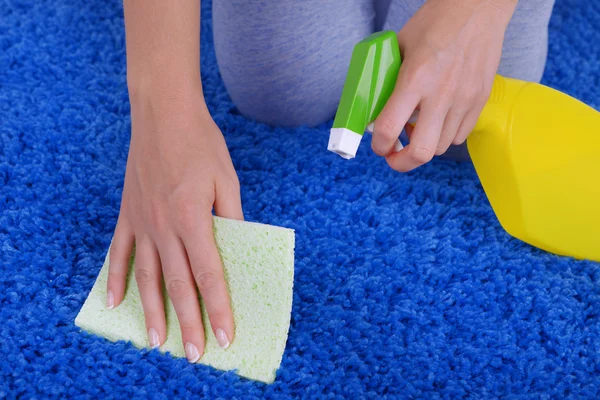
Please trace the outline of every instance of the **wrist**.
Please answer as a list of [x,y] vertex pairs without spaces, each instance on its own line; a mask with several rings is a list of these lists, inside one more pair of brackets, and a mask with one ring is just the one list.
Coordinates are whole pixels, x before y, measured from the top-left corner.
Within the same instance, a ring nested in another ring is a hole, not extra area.
[[136,133],[146,136],[149,132],[168,133],[173,126],[187,120],[200,118],[207,122],[212,119],[203,95],[200,79],[196,81],[166,78],[162,79],[153,79],[137,80],[135,86],[128,82],[131,118],[132,124],[136,126],[153,126],[161,129],[133,129],[132,134]]
[[152,75],[141,75],[133,77],[130,74],[127,79],[128,85],[129,98],[132,112],[146,110],[150,108],[154,110],[163,110],[167,111],[170,109],[181,112],[191,108],[198,112],[208,111],[204,99],[201,81],[199,73],[197,77],[190,77],[163,75],[158,74]]
[[192,96],[202,92],[200,73],[194,74],[174,73],[167,71],[164,72],[160,71],[133,71],[129,69],[127,73],[127,84],[130,101],[134,103],[138,101],[144,101],[150,98],[164,98],[173,100],[179,98],[183,98]]

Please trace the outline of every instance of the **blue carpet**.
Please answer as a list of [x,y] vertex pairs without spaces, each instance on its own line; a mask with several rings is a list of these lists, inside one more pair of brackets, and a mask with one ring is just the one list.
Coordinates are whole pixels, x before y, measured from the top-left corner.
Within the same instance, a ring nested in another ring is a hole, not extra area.
[[[207,100],[218,125],[223,129],[240,178],[247,219],[289,227],[297,231],[296,278],[292,322],[288,344],[275,385],[267,386],[153,352],[138,351],[126,343],[113,344],[80,332],[72,323],[98,273],[118,216],[130,128],[126,83],[122,10],[119,1],[51,1],[0,0],[0,398],[169,398],[195,395],[228,398],[272,397],[529,398],[598,398],[600,394],[600,265],[549,255],[509,237],[497,223],[471,165],[438,161],[405,176],[392,171],[363,144],[358,160],[347,162],[326,151],[328,128],[274,129],[246,120],[235,111],[219,78],[212,49],[208,17],[203,24],[203,75]],[[600,4],[596,0],[559,0],[551,25],[550,58],[544,82],[600,108]]]

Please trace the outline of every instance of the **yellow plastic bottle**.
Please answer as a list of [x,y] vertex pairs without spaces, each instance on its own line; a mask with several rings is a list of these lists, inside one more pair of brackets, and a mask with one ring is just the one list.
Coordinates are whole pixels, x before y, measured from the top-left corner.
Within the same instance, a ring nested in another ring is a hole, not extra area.
[[[591,260],[600,261],[600,112],[572,97],[543,85],[496,76],[491,95],[467,143],[468,149],[480,180],[493,209],[503,228],[511,235],[534,246],[556,254]],[[368,124],[374,121],[392,93],[401,63],[396,34],[390,31],[374,33],[357,44],[354,50],[342,96],[330,135],[328,149],[348,159],[353,158]]]
[[474,130],[467,140],[467,146],[482,185],[500,223],[509,234],[530,244],[550,252],[582,259],[600,261],[600,113],[587,105],[563,93],[543,85],[496,76],[491,95]]

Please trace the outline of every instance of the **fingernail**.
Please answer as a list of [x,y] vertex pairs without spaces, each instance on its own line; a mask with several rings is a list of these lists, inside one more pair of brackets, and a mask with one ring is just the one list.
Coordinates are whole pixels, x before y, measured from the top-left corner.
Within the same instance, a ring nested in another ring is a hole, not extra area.
[[185,346],[185,349],[186,357],[190,363],[194,363],[198,361],[200,357],[200,355],[197,348],[194,344],[188,342]]
[[400,141],[401,140],[397,140],[394,146],[395,153],[396,152],[397,152],[401,151],[404,147]]
[[154,328],[150,328],[149,330],[148,328],[148,336],[149,344],[151,348],[155,348],[159,347],[160,343],[160,341],[158,333]]
[[113,291],[108,291],[107,295],[106,306],[109,310],[114,308],[114,296],[112,292]]
[[224,330],[220,328],[216,330],[216,338],[220,347],[223,349],[227,349],[229,347],[230,343],[228,338]]

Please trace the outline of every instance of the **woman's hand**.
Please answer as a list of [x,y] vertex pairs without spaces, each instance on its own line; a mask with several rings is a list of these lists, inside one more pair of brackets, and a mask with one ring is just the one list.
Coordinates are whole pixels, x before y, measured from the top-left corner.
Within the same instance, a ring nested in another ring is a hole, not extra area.
[[212,213],[213,205],[217,215],[229,218],[243,219],[238,180],[223,136],[206,109],[201,88],[178,85],[181,90],[166,92],[160,89],[148,91],[149,96],[136,96],[131,103],[132,135],[120,213],[111,249],[107,304],[108,308],[116,307],[122,301],[130,256],[135,242],[135,276],[141,295],[150,347],[160,346],[166,340],[166,327],[162,288],[163,278],[169,296],[173,303],[181,328],[187,359],[195,363],[203,353],[205,340],[197,288],[207,309],[213,331],[220,346],[226,348],[233,339],[234,323],[220,257],[214,241]]
[[[403,61],[394,92],[374,124],[372,147],[376,154],[386,157],[388,163],[394,170],[406,172],[430,161],[434,155],[441,155],[453,144],[457,145],[463,143],[473,129],[489,96],[500,60],[505,31],[516,6],[517,0],[428,0],[398,34],[399,43]],[[408,129],[410,143],[397,153],[393,146],[415,110],[419,111],[418,122],[414,129]]]

